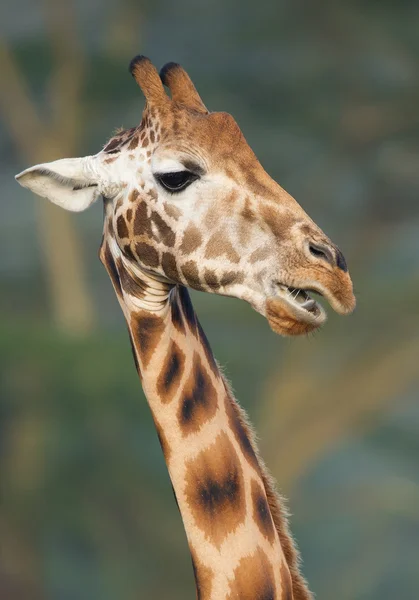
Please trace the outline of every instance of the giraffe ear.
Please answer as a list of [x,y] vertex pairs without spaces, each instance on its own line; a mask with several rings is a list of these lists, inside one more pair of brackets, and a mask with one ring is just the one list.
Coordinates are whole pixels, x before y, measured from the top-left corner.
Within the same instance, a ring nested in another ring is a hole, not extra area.
[[89,207],[100,195],[98,182],[93,174],[92,170],[88,168],[88,163],[91,157],[63,159],[47,163],[36,165],[27,169],[15,176],[19,184],[29,189],[35,193],[68,210],[76,212],[82,211]]

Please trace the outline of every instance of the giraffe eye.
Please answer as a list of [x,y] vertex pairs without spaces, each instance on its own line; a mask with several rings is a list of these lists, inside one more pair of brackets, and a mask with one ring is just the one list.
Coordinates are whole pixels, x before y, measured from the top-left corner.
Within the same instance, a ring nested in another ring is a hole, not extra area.
[[172,193],[176,193],[182,191],[198,178],[198,175],[186,170],[173,172],[156,174],[155,176],[158,182],[168,191]]

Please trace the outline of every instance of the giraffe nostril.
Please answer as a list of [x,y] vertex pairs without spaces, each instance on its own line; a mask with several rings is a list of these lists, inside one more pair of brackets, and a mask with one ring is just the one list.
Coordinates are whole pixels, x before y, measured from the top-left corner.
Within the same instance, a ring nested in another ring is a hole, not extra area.
[[318,259],[324,260],[334,266],[336,262],[332,253],[330,249],[325,246],[311,242],[308,245],[311,255]]
[[342,271],[347,272],[348,270],[347,264],[345,259],[341,251],[339,250],[337,250],[337,265]]

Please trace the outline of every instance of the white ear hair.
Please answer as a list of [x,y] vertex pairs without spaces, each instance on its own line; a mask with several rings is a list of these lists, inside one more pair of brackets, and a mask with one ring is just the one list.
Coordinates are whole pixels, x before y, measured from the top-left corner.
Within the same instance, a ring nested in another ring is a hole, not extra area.
[[68,210],[77,212],[82,211],[89,207],[100,195],[98,178],[93,168],[94,157],[88,157],[64,159],[37,165],[27,169],[15,176],[19,184],[39,195]]

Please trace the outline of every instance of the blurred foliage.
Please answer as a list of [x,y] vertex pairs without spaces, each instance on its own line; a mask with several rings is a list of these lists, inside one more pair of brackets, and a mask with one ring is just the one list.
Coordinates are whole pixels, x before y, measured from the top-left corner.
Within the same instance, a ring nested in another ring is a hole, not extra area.
[[[159,65],[172,59],[185,65],[210,109],[231,111],[262,163],[341,247],[348,260],[358,299],[357,313],[346,319],[331,314],[323,331],[308,339],[280,341],[248,306],[229,299],[194,293],[194,302],[218,358],[257,427],[264,456],[292,506],[292,528],[300,545],[310,586],[322,600],[416,600],[419,583],[419,424],[418,389],[419,213],[417,206],[419,186],[419,68],[418,5],[414,2],[287,1],[254,3],[243,0],[216,0],[198,5],[190,1],[76,0],[69,2],[17,0],[2,8],[0,107],[4,118],[0,125],[1,185],[0,254],[1,285],[0,304],[0,467],[2,475],[0,597],[12,600],[72,599],[194,598],[194,586],[186,542],[149,412],[133,366],[123,319],[106,275],[96,257],[103,223],[99,203],[87,213],[70,221],[80,252],[80,276],[87,306],[94,306],[96,329],[77,337],[69,321],[57,319],[44,237],[46,233],[54,250],[55,273],[68,275],[66,248],[59,233],[58,210],[45,223],[45,204],[14,184],[13,175],[35,161],[96,152],[117,127],[139,123],[143,99],[126,71],[130,58],[142,51]],[[70,284],[62,298],[77,309]],[[52,328],[53,316],[62,330]]]

